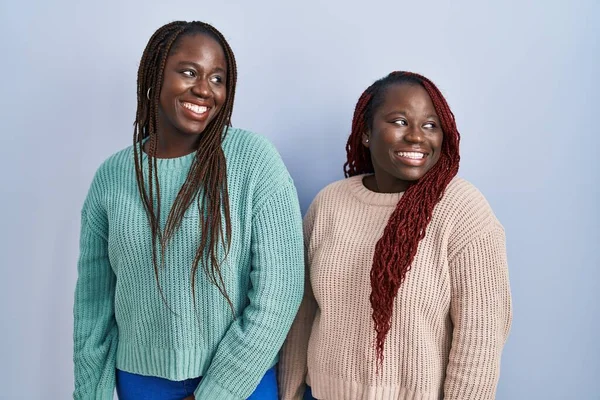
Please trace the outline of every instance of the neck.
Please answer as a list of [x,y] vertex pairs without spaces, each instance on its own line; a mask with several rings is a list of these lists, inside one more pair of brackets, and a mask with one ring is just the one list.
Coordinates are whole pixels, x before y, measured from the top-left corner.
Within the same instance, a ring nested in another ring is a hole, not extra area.
[[[175,138],[171,137],[165,137],[159,134],[157,139],[158,139],[157,147],[155,157],[160,158],[176,158],[184,156],[194,152],[197,150],[200,136],[184,135]],[[149,140],[144,145],[144,151],[149,154]]]
[[407,181],[382,179],[379,175],[375,173],[374,175],[369,175],[363,179],[363,184],[370,190],[374,192],[381,193],[398,193],[406,191],[410,185]]

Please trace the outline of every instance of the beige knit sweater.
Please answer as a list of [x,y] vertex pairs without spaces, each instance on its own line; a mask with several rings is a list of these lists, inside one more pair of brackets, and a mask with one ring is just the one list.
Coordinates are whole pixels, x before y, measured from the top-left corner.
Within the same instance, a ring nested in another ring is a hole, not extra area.
[[356,176],[329,185],[317,195],[305,216],[304,229],[308,276],[304,300],[283,348],[278,369],[281,399],[301,399],[306,383],[311,386],[314,398],[330,400],[470,400],[494,399],[500,370],[500,356],[509,331],[512,317],[504,232],[486,200],[474,186],[459,177],[452,180],[434,212],[411,268],[396,297],[391,329],[385,343],[383,371],[376,373],[376,355],[373,345],[375,338],[370,305],[370,273],[375,245],[402,194],[375,193],[364,187],[361,176]]

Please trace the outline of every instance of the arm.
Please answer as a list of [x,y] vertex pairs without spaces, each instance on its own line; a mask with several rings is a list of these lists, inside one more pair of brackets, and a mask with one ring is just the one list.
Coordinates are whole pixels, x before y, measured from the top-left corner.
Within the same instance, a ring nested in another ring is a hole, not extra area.
[[310,257],[308,252],[314,217],[314,207],[311,207],[307,213],[304,222],[304,237],[306,270],[305,274],[304,297],[297,315],[282,349],[278,366],[278,380],[280,399],[285,400],[302,400],[306,388],[307,362],[308,344],[317,308],[317,304],[313,294],[310,279]]
[[252,269],[250,275],[252,287],[248,294],[249,304],[244,310],[243,314],[234,321],[220,343],[211,364],[195,392],[195,398],[199,400],[210,399],[244,399],[250,396],[277,355],[297,311],[302,297],[303,279],[302,231],[300,211],[295,188],[289,178],[265,201],[253,216],[252,227]]
[[74,399],[112,399],[115,385],[115,363],[118,333],[114,315],[114,298],[116,279],[108,260],[107,239],[107,225],[106,216],[98,212],[97,219],[92,217],[91,201],[86,201],[82,214],[80,245],[80,255],[78,265],[78,278],[75,291],[74,316],[74,361],[75,383]]
[[497,226],[490,231],[481,234],[471,241],[453,257],[449,263],[452,295],[450,312],[454,327],[452,340],[452,344],[444,387],[444,399],[449,400],[494,400],[500,369],[501,352],[509,332],[512,316],[512,310],[506,257],[504,232],[501,227]]
[[308,345],[313,321],[316,313],[317,305],[312,292],[308,272],[305,279],[305,294],[298,313],[291,328],[282,350],[278,367],[278,379],[280,399],[285,400],[302,400],[306,386],[305,382],[307,371],[307,359]]

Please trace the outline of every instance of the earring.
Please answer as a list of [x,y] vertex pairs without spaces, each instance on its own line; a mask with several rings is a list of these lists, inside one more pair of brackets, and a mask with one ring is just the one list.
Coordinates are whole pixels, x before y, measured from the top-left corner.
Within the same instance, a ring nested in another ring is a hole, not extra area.
[[364,142],[369,143],[369,139],[368,138],[364,140],[366,141]]
[[150,100],[150,92],[152,88],[151,86],[149,89],[148,87],[147,95],[147,99]]

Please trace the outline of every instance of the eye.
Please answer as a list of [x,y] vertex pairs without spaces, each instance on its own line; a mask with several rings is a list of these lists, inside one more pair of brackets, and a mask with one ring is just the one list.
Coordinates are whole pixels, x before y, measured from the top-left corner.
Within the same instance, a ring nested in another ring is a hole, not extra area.
[[407,125],[407,121],[403,119],[400,119],[393,121],[393,123],[401,126],[405,126]]
[[222,77],[218,75],[211,77],[211,81],[214,83],[223,83],[223,77]]
[[195,71],[188,69],[184,70],[180,72],[187,77],[192,77],[192,78],[196,76],[196,75]]
[[434,129],[436,126],[436,124],[432,122],[428,122],[424,124],[423,127],[429,129]]

